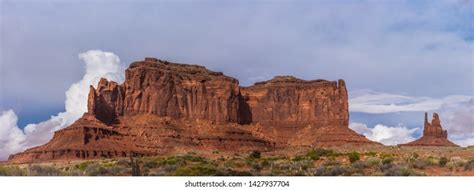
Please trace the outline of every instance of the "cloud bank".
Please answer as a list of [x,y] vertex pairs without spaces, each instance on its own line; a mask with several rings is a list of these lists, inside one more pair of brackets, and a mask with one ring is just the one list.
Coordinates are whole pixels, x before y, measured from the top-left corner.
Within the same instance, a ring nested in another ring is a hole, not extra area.
[[14,111],[10,110],[2,112],[0,116],[0,159],[6,159],[10,154],[25,150],[25,149],[45,143],[52,138],[53,132],[69,125],[82,116],[83,113],[87,111],[87,97],[89,89],[89,85],[97,86],[98,81],[102,78],[119,82],[123,82],[124,69],[120,62],[119,57],[113,53],[109,52],[104,52],[100,50],[89,50],[89,51],[79,54],[79,58],[85,63],[85,73],[81,80],[71,85],[66,92],[65,111],[53,116],[48,120],[35,124],[29,124],[22,130],[17,124],[18,118]]
[[414,133],[421,129],[415,128],[410,129],[406,127],[401,124],[395,127],[391,127],[379,124],[372,128],[367,127],[367,125],[362,123],[350,123],[349,127],[360,134],[365,136],[369,139],[373,141],[379,142],[385,145],[395,145],[409,142],[415,140],[414,136],[413,138]]

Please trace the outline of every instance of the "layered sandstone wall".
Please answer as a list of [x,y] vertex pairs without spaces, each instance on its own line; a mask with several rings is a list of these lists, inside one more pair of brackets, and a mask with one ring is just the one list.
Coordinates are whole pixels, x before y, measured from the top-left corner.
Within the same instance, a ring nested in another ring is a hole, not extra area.
[[266,151],[295,146],[336,146],[348,144],[361,145],[371,145],[376,144],[348,128],[349,115],[347,89],[343,80],[336,81],[316,80],[307,81],[288,76],[278,76],[269,81],[261,82],[249,87],[239,87],[239,82],[235,79],[197,65],[172,63],[154,58],[147,58],[143,61],[133,62],[125,72],[125,82],[121,84],[101,78],[96,88],[90,87],[88,99],[88,111],[78,120],[66,128],[56,132],[52,140],[44,145],[10,156],[10,162],[22,163],[58,160],[88,159],[167,154],[181,151],[202,150],[206,151],[215,150],[235,152],[257,150]]
[[348,96],[344,80],[335,81],[317,80],[308,81],[289,76],[278,76],[268,81],[256,83],[255,85],[249,87],[241,88],[242,95],[246,105],[250,109],[242,114],[243,120],[252,123],[259,123],[263,125],[282,126],[305,126],[309,125],[326,126],[348,127],[349,116],[348,107]]
[[148,58],[143,61],[132,63],[126,71],[126,76],[125,83],[121,85],[102,79],[99,83],[97,89],[91,89],[89,100],[95,100],[89,103],[89,110],[93,110],[98,117],[105,121],[113,121],[114,118],[108,118],[112,115],[121,116],[143,114],[151,114],[159,116],[167,116],[176,119],[203,119],[219,123],[238,122],[239,98],[239,85],[236,79],[226,76],[219,72],[208,71],[205,67],[195,65],[179,64],[171,63],[152,58]]

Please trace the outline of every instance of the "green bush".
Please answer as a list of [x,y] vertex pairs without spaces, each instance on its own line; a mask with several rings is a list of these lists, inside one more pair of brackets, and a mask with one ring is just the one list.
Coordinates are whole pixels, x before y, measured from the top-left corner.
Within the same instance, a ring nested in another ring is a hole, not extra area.
[[345,167],[341,166],[322,166],[315,170],[315,172],[314,175],[319,176],[334,176],[349,175],[350,171],[349,173],[350,170]]
[[325,166],[332,166],[341,165],[341,163],[335,160],[329,160],[325,161],[322,165]]
[[57,169],[53,166],[48,166],[34,165],[30,167],[29,168],[29,175],[34,176],[59,176],[63,175],[61,171]]
[[417,169],[425,169],[426,165],[427,167],[427,162],[424,161],[426,160],[422,160],[418,159],[410,163],[410,166]]
[[361,170],[362,170],[368,167],[368,166],[367,162],[362,161],[358,160],[351,164],[352,165],[352,169],[353,168],[360,171]]
[[374,157],[378,154],[375,152],[371,151],[364,154],[367,156]]
[[419,153],[418,155],[415,151],[412,155],[412,157],[416,159],[419,158]]
[[148,160],[144,162],[143,167],[146,168],[157,168],[159,165],[160,164],[152,160]]
[[383,158],[382,163],[383,164],[385,165],[392,164],[394,160],[394,158],[390,156],[388,157]]
[[360,155],[359,153],[354,151],[354,152],[349,153],[348,156],[350,162],[353,163],[359,160],[360,160]]
[[253,159],[257,159],[261,158],[261,154],[260,151],[255,150],[251,152],[249,156],[249,158]]
[[78,168],[80,171],[84,171],[89,165],[95,163],[92,161],[85,161],[75,166],[77,170]]
[[464,165],[464,169],[465,171],[470,170],[472,170],[474,167],[474,158],[470,158],[469,161],[467,161]]
[[27,175],[27,171],[24,169],[22,169],[17,166],[0,166],[0,176],[25,176]]
[[259,172],[263,167],[258,163],[252,163],[251,165],[252,169]]
[[297,162],[299,161],[302,161],[306,159],[304,156],[296,156],[291,160]]
[[449,160],[445,157],[442,157],[440,158],[438,164],[439,162],[439,166],[443,167],[446,166],[446,165],[448,161]]
[[336,154],[333,150],[327,149],[317,148],[312,150],[307,153],[307,156],[314,160],[318,160],[320,157],[335,156]]
[[387,176],[420,176],[425,174],[423,174],[415,171],[415,170],[404,167],[403,167],[396,166],[391,168],[386,171],[385,171],[384,175]]
[[[109,173],[107,169],[103,167],[99,164],[95,163],[88,165],[84,171],[86,175],[91,176],[103,176],[108,174]],[[112,173],[111,175],[113,175]]]
[[211,176],[216,175],[217,171],[216,167],[212,165],[208,164],[201,164],[203,165],[186,166],[180,167],[175,171],[173,175],[178,176]]
[[203,157],[200,156],[196,156],[188,154],[186,156],[185,154],[182,158],[186,161],[195,162],[205,163],[208,163],[207,159]]

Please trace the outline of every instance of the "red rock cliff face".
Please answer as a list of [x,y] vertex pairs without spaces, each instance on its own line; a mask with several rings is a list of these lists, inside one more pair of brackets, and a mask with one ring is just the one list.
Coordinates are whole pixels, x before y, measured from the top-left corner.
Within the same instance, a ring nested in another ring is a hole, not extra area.
[[90,95],[89,110],[94,111],[100,120],[109,122],[114,120],[111,115],[119,116],[143,114],[151,114],[159,116],[166,116],[176,119],[200,119],[212,121],[218,123],[238,122],[239,98],[239,85],[237,80],[226,76],[219,72],[208,71],[205,67],[196,65],[176,64],[152,58],[148,58],[144,61],[132,63],[126,71],[126,79],[124,84],[118,85],[114,82],[109,82],[104,79],[100,81],[97,90],[91,89]]
[[202,66],[172,63],[154,58],[147,58],[143,61],[132,63],[126,71],[125,83],[121,84],[101,78],[96,89],[91,86],[88,98],[88,112],[70,126],[55,133],[53,139],[48,143],[11,156],[9,160],[14,163],[40,162],[54,160],[88,159],[167,154],[199,150],[208,151],[220,150],[234,152],[256,150],[269,151],[297,146],[336,146],[349,144],[364,145],[376,144],[348,128],[348,102],[347,91],[343,80],[335,81],[318,80],[307,81],[288,76],[280,77],[248,87],[239,87],[238,81],[219,72],[210,71]]
[[316,125],[317,126],[329,126],[348,127],[349,114],[348,111],[348,97],[345,83],[342,79],[337,82],[322,80],[305,81],[291,76],[278,76],[268,81],[261,82],[249,87],[242,88],[242,94],[246,104],[249,107],[248,112],[242,112],[243,120],[252,123],[259,123],[263,125],[296,126]]

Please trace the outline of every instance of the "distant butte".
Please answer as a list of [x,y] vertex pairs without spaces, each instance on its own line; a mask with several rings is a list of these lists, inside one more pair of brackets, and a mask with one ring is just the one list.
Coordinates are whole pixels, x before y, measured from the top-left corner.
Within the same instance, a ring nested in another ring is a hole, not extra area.
[[448,140],[448,134],[446,130],[443,130],[439,116],[437,113],[433,113],[433,118],[430,124],[428,121],[428,113],[425,112],[424,125],[424,127],[423,134],[421,138],[412,142],[404,144],[401,144],[401,146],[453,146],[458,147],[458,145],[457,145],[452,142]]
[[344,80],[333,81],[319,80],[308,81],[289,76],[278,76],[268,81],[260,82],[248,87],[239,87],[239,81],[220,72],[211,71],[202,66],[173,63],[155,58],[145,58],[145,60],[132,63],[125,73],[125,81],[122,85],[102,78],[96,88],[90,87],[87,113],[71,125],[55,132],[54,137],[46,144],[10,156],[9,161],[13,163],[21,163],[42,162],[56,160],[78,160],[138,156],[159,155],[198,150],[206,151],[247,152],[252,150],[269,151],[301,146],[309,147],[355,145],[378,145],[348,128],[349,117],[347,88]]

